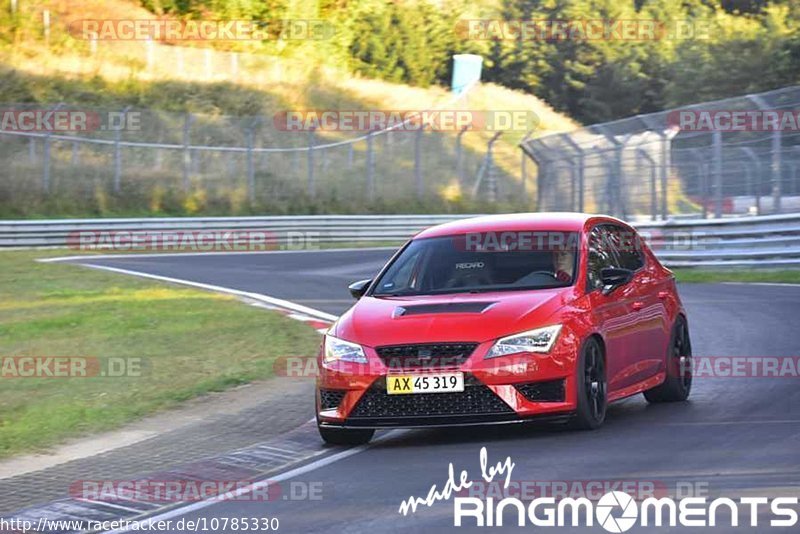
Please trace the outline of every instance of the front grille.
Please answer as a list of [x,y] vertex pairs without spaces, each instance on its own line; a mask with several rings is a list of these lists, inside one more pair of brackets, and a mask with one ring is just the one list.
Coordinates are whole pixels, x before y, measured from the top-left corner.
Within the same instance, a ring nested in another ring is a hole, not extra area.
[[377,347],[376,352],[387,367],[398,369],[425,368],[438,368],[457,367],[467,360],[477,347],[478,343],[438,343],[434,344],[415,344]]
[[564,402],[565,398],[565,393],[564,380],[552,380],[554,381],[535,382],[515,385],[515,388],[530,401],[537,402]]
[[349,416],[353,419],[366,418],[370,419],[473,415],[502,414],[515,414],[514,410],[488,388],[471,375],[465,375],[465,390],[460,392],[389,395],[386,391],[385,378],[378,379],[363,395]]
[[320,389],[320,405],[322,410],[334,409],[338,408],[345,395],[346,391],[340,390]]

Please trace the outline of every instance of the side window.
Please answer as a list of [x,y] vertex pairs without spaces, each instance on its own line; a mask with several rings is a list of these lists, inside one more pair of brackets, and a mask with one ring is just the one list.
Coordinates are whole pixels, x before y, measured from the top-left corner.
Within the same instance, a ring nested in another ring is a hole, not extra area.
[[391,269],[381,281],[379,291],[384,292],[400,292],[418,289],[419,282],[417,275],[423,255],[423,250],[421,247],[405,258],[401,263],[393,265]]
[[588,246],[587,267],[587,289],[590,291],[602,287],[602,282],[600,276],[602,269],[609,267],[620,267],[620,262],[615,249],[612,245],[613,237],[608,233],[607,226],[601,225],[592,229],[589,236]]
[[612,242],[617,251],[621,267],[633,271],[640,269],[644,264],[644,257],[642,253],[640,236],[634,232],[615,225],[610,225],[607,227],[611,236]]

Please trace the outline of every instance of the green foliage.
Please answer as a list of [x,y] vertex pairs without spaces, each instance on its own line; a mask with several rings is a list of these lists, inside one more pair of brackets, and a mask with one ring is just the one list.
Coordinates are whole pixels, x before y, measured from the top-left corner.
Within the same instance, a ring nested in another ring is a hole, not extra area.
[[712,1],[645,0],[637,2],[622,2],[610,0],[562,0],[558,2],[532,2],[525,0],[503,0],[502,15],[506,20],[582,20],[603,19],[654,20],[664,22],[670,27],[680,24],[694,29],[694,35],[681,38],[666,36],[659,39],[625,40],[618,39],[545,41],[541,40],[496,42],[487,48],[491,68],[486,72],[489,80],[531,92],[583,122],[604,121],[690,103],[767,90],[797,83],[800,78],[800,40],[796,31],[800,8],[797,2],[723,2],[723,7]]
[[[348,67],[357,74],[420,86],[449,83],[453,53],[481,53],[485,58],[485,80],[533,93],[585,123],[604,121],[704,100],[710,100],[794,84],[800,80],[800,2],[793,0],[505,0],[390,1],[386,0],[142,0],[149,9],[189,16],[258,18],[322,18],[332,23],[337,31],[332,39],[317,43],[308,53]],[[678,38],[666,36],[656,39],[474,40],[458,33],[458,20],[475,18],[516,20],[656,20],[671,28],[679,24],[692,29],[695,34]]]
[[424,1],[406,3],[393,2],[377,3],[357,14],[353,22],[352,41],[348,44],[354,71],[370,76],[379,77],[396,82],[403,82],[421,86],[428,86],[434,83],[447,83],[450,73],[450,58],[459,50],[454,29],[458,19],[453,12],[445,12]]

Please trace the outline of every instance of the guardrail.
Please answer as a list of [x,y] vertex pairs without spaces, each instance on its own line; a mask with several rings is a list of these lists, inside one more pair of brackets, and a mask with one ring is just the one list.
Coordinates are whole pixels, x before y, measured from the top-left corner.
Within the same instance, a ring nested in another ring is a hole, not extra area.
[[[273,243],[286,244],[306,236],[314,243],[375,243],[398,244],[426,227],[467,217],[467,215],[323,215],[319,216],[299,216],[95,219],[0,221],[0,248],[79,248],[80,232],[155,232],[257,230],[269,232]],[[666,265],[677,267],[800,267],[800,214],[718,219],[701,219],[634,223]]]

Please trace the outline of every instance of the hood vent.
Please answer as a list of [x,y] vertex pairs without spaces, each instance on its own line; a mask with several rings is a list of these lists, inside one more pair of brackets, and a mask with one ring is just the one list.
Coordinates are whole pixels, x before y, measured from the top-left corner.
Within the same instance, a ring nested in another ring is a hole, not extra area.
[[393,317],[403,317],[416,315],[435,314],[462,313],[472,313],[477,314],[481,313],[494,304],[496,302],[454,302],[450,303],[442,303],[417,305],[402,307],[397,307],[393,313]]

